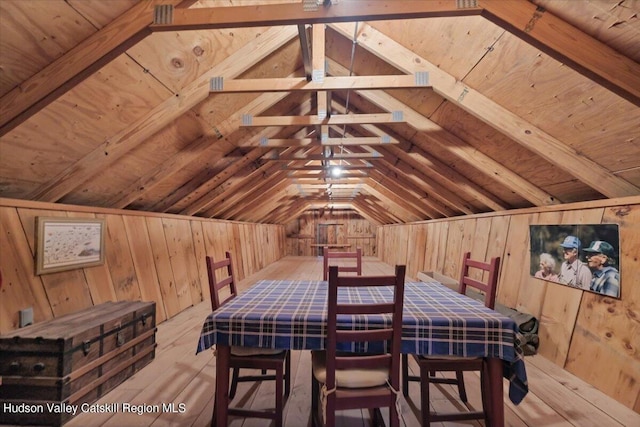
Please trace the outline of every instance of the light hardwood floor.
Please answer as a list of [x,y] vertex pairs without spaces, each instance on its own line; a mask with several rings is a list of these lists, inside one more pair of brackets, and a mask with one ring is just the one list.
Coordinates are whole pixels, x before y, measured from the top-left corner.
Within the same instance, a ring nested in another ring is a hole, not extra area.
[[[71,427],[102,426],[124,427],[133,426],[209,426],[213,405],[215,374],[215,358],[212,350],[195,355],[201,324],[210,311],[209,301],[205,301],[183,312],[158,326],[156,358],[153,362],[97,402],[101,404],[118,403],[118,411],[110,413],[84,413],[71,420],[66,426]],[[521,404],[515,407],[506,396],[508,384],[505,380],[505,417],[508,426],[574,426],[579,427],[640,426],[640,415],[627,408],[540,356],[526,358],[530,392]],[[294,351],[292,360],[293,388],[285,409],[285,426],[290,427],[309,426],[310,400],[310,354],[306,351]],[[245,289],[259,279],[298,278],[321,279],[322,259],[314,257],[287,257],[269,266],[258,273],[241,281],[239,287]],[[232,404],[263,408],[272,407],[274,388],[269,382],[264,384],[239,384],[237,395]],[[432,385],[431,404],[436,411],[462,405],[455,390],[448,385]],[[410,427],[419,426],[419,392],[417,383],[411,383],[410,399],[401,399],[403,425]],[[339,417],[339,427],[367,426],[369,420],[367,411],[343,411]],[[465,376],[470,407],[478,407],[480,400],[478,375]],[[366,258],[363,265],[363,274],[393,273],[393,267],[372,258]],[[271,424],[266,420],[232,418],[230,425],[236,427],[265,427]],[[477,422],[459,422],[455,423],[434,423],[433,426],[482,426]],[[163,405],[174,404],[175,412],[161,410]],[[130,413],[123,409],[125,404],[138,406],[130,406]]]

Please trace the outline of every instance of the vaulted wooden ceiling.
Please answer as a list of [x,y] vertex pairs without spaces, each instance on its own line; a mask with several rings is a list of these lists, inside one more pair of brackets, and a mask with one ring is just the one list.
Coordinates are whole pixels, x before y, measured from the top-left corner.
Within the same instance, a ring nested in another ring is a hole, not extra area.
[[[266,1],[2,0],[0,6],[0,197],[183,214],[255,222],[287,223],[309,209],[352,209],[377,225],[640,194],[640,2],[636,0],[539,0],[325,1]],[[341,176],[332,176],[332,166],[342,167]]]

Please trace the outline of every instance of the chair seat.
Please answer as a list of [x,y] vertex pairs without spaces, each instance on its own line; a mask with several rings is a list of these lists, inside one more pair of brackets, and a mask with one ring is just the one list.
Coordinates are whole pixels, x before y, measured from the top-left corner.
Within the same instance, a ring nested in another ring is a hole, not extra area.
[[[347,370],[336,370],[336,386],[347,388],[363,388],[380,386],[386,384],[389,378],[389,371],[386,369],[351,369]],[[314,377],[323,385],[326,381],[326,351],[314,351],[312,354],[312,368]]]
[[237,356],[242,357],[263,355],[265,356],[272,355],[276,355],[280,354],[285,353],[286,350],[278,349],[272,349],[255,347],[235,346],[231,346],[230,352],[232,356]]
[[456,360],[461,361],[470,361],[482,359],[481,357],[468,357],[448,355],[418,355],[417,358],[421,360],[423,359],[437,361],[437,360],[456,361]]

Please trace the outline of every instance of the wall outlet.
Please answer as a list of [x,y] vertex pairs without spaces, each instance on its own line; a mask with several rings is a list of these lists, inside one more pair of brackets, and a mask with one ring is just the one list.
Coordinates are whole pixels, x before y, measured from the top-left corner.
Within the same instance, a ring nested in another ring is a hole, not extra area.
[[19,311],[19,326],[20,328],[33,324],[33,310],[32,306],[27,308]]

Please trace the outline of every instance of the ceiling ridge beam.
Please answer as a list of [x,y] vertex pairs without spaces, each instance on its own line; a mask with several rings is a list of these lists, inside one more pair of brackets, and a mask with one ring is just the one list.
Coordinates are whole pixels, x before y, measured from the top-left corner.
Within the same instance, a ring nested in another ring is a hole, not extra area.
[[[363,23],[356,43],[368,51],[404,72],[411,72],[418,69],[428,71],[433,90],[446,99],[512,139],[523,146],[601,193],[609,198],[629,196],[640,193],[640,188],[617,176],[595,162],[581,155],[575,150],[465,84],[436,66],[370,26]],[[529,199],[533,194],[526,193],[520,194],[538,206],[556,204],[557,200],[550,196],[536,201]],[[332,24],[333,28],[345,37],[351,38],[351,27],[343,24]],[[396,106],[386,110],[398,110]]]
[[188,7],[197,0],[152,0],[144,2],[139,2],[111,22],[88,37],[73,48],[0,98],[0,137],[4,135],[45,107],[131,47],[152,33],[148,27],[153,21],[152,10],[157,3],[165,3],[179,7]]
[[208,88],[210,78],[215,75],[237,76],[288,42],[298,34],[295,28],[286,27],[269,29],[253,40],[245,45],[188,85],[179,93],[171,96],[159,104],[138,120],[100,144],[79,160],[30,193],[27,197],[32,200],[55,202],[83,184],[105,168],[113,164],[125,154],[209,96]]
[[636,62],[542,8],[526,0],[479,0],[479,6],[483,9],[482,16],[544,52],[559,61],[634,104],[640,107],[640,65]]

